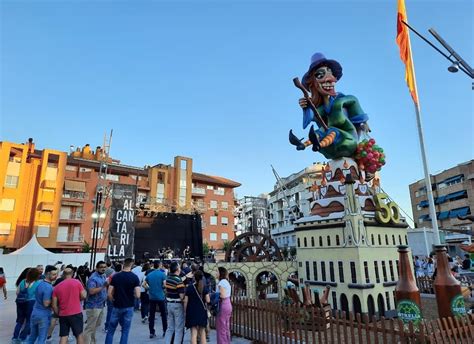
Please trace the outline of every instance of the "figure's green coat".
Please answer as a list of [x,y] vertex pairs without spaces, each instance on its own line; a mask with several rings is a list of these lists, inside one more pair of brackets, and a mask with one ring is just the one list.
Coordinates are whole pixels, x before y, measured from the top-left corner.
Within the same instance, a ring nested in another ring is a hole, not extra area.
[[317,110],[321,115],[328,125],[328,130],[326,131],[322,128],[318,129],[316,133],[320,141],[329,133],[332,131],[336,132],[336,137],[333,144],[319,150],[327,159],[335,159],[345,157],[352,157],[355,153],[359,139],[356,126],[367,121],[368,117],[362,109],[356,97],[349,95],[338,94],[333,100],[332,107],[331,105],[327,108],[323,105],[319,106]]

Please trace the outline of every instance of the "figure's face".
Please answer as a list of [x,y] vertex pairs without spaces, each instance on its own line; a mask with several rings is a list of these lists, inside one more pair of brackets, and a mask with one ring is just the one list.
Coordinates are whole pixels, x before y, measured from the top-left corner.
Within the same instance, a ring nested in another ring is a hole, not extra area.
[[323,96],[336,96],[335,86],[337,79],[333,74],[331,69],[327,66],[323,66],[316,69],[313,74],[314,79],[314,84],[318,92]]

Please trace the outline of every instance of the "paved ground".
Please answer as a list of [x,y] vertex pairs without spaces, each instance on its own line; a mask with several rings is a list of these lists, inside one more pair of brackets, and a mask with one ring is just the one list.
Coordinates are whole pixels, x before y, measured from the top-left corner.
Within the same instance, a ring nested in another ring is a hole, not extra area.
[[[14,292],[9,292],[7,301],[3,300],[3,294],[0,300],[0,344],[7,344],[11,342],[11,338],[15,324],[16,314],[15,297]],[[140,314],[139,312],[134,314],[129,340],[129,344],[140,343],[164,343],[164,339],[160,337],[149,339],[148,324],[142,324]],[[157,319],[155,319],[155,328],[157,335],[162,333],[161,324],[161,319],[159,313],[157,313]],[[97,330],[97,337],[98,343],[105,343],[105,332]],[[53,340],[51,343],[55,344],[59,343],[59,326],[57,326],[53,335]],[[251,342],[242,338],[234,337],[231,343],[242,344]],[[114,337],[114,343],[119,343],[120,339],[120,332],[119,325]],[[216,334],[214,330],[212,330],[210,336],[210,343],[216,343]],[[184,343],[190,343],[190,330],[186,331]]]

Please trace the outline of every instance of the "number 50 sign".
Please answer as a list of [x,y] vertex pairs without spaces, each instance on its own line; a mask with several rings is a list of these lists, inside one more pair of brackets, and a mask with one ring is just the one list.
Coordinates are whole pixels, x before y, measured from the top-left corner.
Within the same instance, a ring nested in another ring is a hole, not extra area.
[[375,217],[378,223],[386,224],[390,223],[395,224],[399,223],[400,219],[400,213],[398,205],[394,202],[389,200],[387,195],[384,193],[377,193],[374,197],[375,207],[376,205]]

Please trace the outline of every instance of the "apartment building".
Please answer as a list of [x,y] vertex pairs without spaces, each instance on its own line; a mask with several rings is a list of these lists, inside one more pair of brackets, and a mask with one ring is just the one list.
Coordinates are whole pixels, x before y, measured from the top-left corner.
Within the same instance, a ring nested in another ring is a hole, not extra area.
[[[99,228],[97,232],[98,248],[104,252],[107,246],[111,199],[111,190],[114,183],[137,185],[137,208],[141,210],[138,216],[145,216],[152,212],[186,213],[198,213],[202,215],[203,223],[203,239],[216,248],[220,248],[225,240],[233,239],[233,211],[234,197],[233,189],[241,184],[225,178],[192,172],[192,158],[176,156],[173,165],[159,164],[152,166],[138,167],[121,164],[120,161],[105,156],[101,147],[97,147],[94,152],[88,144],[69,153],[46,149],[36,150],[32,138],[25,144],[18,144],[7,142],[0,142],[0,182],[3,186],[0,190],[0,246],[12,249],[22,247],[35,233],[43,247],[57,252],[80,251],[85,243],[91,244],[94,218],[98,219]],[[102,209],[99,214],[95,213],[95,198],[98,187],[103,191]]]
[[240,183],[221,177],[207,175],[199,173],[193,173],[192,178],[192,199],[194,208],[201,213],[203,232],[203,241],[207,243],[210,247],[217,249],[223,248],[225,241],[230,241],[234,239],[234,193],[233,189],[241,185]]
[[321,180],[323,168],[322,163],[316,163],[304,169],[287,177],[283,178],[275,183],[274,190],[270,192],[268,202],[269,206],[270,224],[270,232],[271,236],[280,247],[296,247],[296,237],[294,221],[301,217],[309,216],[311,210],[310,206],[314,198],[311,188],[316,182]]
[[44,247],[55,247],[57,234],[64,182],[64,176],[67,157],[66,153],[50,149],[37,150],[32,138],[26,143],[19,144],[8,142],[0,142],[0,181],[1,185],[0,192],[0,246],[7,248],[19,248],[28,242],[33,234],[36,233],[39,241]]
[[[472,223],[468,220],[460,220],[457,216],[465,216],[474,213],[474,160],[470,160],[431,176],[431,185],[433,192],[437,217],[438,225],[440,229],[472,229]],[[430,227],[431,223],[426,188],[424,179],[423,179],[409,185],[412,207],[415,223],[415,227]]]
[[241,234],[247,232],[254,232],[269,235],[269,223],[268,202],[267,195],[263,195],[258,197],[246,196],[239,200],[238,199],[237,216],[236,233]]

